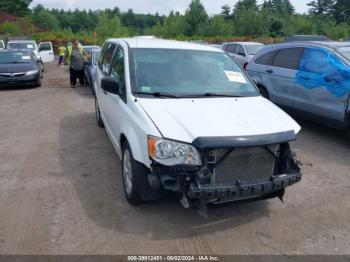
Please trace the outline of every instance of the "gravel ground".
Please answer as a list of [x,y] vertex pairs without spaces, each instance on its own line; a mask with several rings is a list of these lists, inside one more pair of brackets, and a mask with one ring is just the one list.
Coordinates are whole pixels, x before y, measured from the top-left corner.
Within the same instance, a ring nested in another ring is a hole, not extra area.
[[52,64],[47,66],[42,88],[30,89],[0,90],[0,254],[194,254],[350,254],[350,148],[342,133],[302,121],[303,130],[293,145],[302,163],[303,181],[287,189],[284,205],[278,199],[240,204],[230,204],[209,208],[209,219],[204,219],[193,210],[185,210],[175,199],[171,198],[137,207],[130,206],[124,199],[120,169],[120,162],[104,130],[97,127],[94,114],[94,100],[88,88],[68,89],[68,73]]

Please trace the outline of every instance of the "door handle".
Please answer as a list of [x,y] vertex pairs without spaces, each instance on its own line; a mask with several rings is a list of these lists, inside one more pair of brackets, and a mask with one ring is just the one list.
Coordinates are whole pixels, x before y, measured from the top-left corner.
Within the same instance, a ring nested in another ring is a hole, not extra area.
[[266,72],[271,74],[275,72],[271,69],[268,70],[266,70]]

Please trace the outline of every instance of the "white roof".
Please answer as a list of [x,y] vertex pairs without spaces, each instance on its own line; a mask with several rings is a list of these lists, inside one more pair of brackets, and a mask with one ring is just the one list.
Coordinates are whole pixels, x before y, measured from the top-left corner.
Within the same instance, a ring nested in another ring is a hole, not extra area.
[[109,41],[123,41],[127,43],[130,47],[131,48],[146,48],[169,49],[176,49],[191,50],[204,51],[219,52],[223,52],[223,51],[211,46],[203,45],[187,42],[182,41],[166,40],[158,39],[138,38],[125,38],[121,39],[109,39]]
[[36,41],[34,40],[9,40],[8,43],[36,43]]

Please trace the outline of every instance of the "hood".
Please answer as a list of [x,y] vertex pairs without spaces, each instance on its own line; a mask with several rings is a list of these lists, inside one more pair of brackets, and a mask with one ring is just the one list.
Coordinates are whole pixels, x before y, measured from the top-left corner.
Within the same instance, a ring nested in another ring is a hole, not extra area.
[[31,63],[20,63],[16,64],[0,64],[0,73],[17,73],[26,72],[30,70],[34,70],[38,68],[37,67]]
[[236,98],[213,98],[191,99],[148,99],[142,98],[138,100],[141,106],[151,119],[165,138],[191,143],[198,137],[236,137],[259,136],[292,131],[296,134],[301,130],[300,126],[287,114],[269,101],[260,96],[258,97]]

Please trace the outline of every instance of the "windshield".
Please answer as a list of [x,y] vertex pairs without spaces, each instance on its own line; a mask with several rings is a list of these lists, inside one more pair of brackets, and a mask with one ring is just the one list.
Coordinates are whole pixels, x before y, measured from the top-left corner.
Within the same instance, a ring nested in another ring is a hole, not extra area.
[[170,95],[179,96],[204,96],[210,94],[233,96],[259,96],[257,90],[233,59],[224,53],[218,52],[203,51],[183,50],[159,49],[134,49],[132,53],[132,71],[135,81],[135,88],[134,92],[139,92],[143,94],[165,93]]
[[34,43],[26,43],[20,42],[22,43],[8,43],[9,50],[10,49],[25,49],[36,50],[36,47]]
[[246,45],[245,48],[248,55],[253,55],[257,54],[260,49],[264,47],[264,45]]
[[30,53],[18,52],[0,52],[0,64],[4,64],[21,63],[27,63],[31,62],[31,57]]
[[344,48],[339,48],[338,50],[340,54],[344,56],[346,59],[350,61],[350,47],[342,47]]

